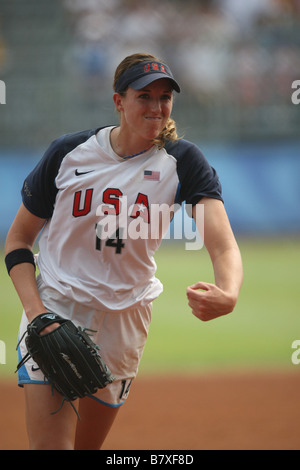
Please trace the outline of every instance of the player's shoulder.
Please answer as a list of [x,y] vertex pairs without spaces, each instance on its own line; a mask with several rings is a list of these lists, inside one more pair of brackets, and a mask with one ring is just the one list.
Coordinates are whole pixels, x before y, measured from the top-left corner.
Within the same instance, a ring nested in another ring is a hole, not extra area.
[[60,153],[65,154],[70,152],[70,151],[83,143],[98,132],[102,128],[93,128],[95,129],[90,129],[69,133],[64,134],[58,137],[52,141],[48,148],[48,153]]
[[168,141],[165,146],[165,151],[170,155],[176,160],[177,170],[179,175],[185,174],[187,172],[195,172],[201,170],[209,165],[209,164],[206,158],[199,147],[194,143],[188,140],[184,139],[180,139],[174,142]]
[[175,141],[167,141],[165,145],[165,149],[167,153],[171,155],[178,161],[184,158],[205,158],[199,147],[194,143],[188,140],[182,138]]

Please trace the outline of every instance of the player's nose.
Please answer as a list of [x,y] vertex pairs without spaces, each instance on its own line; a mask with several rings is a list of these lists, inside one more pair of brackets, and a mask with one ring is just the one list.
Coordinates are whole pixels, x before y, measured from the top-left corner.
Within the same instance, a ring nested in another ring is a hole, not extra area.
[[161,103],[159,99],[151,99],[149,104],[150,106],[151,111],[155,113],[160,113],[161,111]]

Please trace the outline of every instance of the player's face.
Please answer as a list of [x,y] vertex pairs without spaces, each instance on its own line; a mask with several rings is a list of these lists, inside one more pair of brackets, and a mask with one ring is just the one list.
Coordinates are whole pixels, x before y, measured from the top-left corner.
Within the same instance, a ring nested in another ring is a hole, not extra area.
[[153,82],[141,90],[135,90],[129,87],[125,96],[120,98],[121,126],[122,129],[148,142],[158,137],[158,136],[165,126],[172,110],[173,100],[172,88],[168,79],[160,79]]

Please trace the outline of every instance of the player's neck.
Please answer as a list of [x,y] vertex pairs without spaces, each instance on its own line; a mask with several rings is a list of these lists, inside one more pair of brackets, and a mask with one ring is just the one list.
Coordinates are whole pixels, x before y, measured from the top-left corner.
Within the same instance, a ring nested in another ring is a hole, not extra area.
[[123,158],[128,158],[133,157],[146,152],[148,150],[153,146],[153,141],[147,141],[143,139],[139,139],[134,136],[130,138],[126,135],[122,133],[120,127],[117,127],[112,130],[110,134],[110,141],[112,148],[116,154]]

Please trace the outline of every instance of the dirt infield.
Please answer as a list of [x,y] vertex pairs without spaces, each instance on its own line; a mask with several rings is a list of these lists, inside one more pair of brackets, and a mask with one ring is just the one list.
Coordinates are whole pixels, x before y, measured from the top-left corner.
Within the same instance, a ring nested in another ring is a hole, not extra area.
[[[188,377],[183,380],[173,377],[138,377],[126,404],[121,410],[104,446],[104,450],[225,450],[229,449],[300,450],[300,368],[290,373],[228,374],[211,374],[206,376]],[[23,392],[13,382],[0,382],[0,413],[1,419],[0,450],[27,450],[27,441],[25,428]]]

